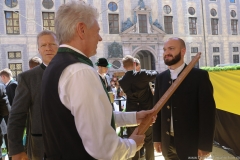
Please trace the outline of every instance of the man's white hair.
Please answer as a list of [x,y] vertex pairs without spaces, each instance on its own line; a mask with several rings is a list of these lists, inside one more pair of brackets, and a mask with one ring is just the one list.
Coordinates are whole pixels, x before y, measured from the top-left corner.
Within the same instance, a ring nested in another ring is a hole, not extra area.
[[85,24],[88,28],[92,26],[94,22],[94,20],[97,20],[99,15],[96,8],[93,7],[87,4],[83,1],[71,1],[67,3],[60,6],[56,14],[55,23],[56,34],[60,44],[66,43],[70,41],[73,37],[76,31],[76,29],[77,23],[81,22]]
[[136,62],[137,64],[141,64],[140,63],[139,59],[135,58],[134,57],[134,62]]

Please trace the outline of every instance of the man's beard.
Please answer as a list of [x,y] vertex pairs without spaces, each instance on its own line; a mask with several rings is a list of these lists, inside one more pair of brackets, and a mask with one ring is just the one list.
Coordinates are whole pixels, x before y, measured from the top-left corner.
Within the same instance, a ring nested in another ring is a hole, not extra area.
[[181,52],[178,52],[180,53],[175,56],[175,58],[174,56],[172,60],[169,60],[165,59],[165,56],[164,59],[164,63],[168,66],[174,65],[174,64],[178,63],[181,59]]

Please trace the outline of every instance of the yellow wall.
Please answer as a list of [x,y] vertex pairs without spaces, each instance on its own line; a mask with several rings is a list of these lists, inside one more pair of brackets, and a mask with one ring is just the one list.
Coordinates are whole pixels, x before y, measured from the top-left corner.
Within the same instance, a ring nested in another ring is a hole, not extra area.
[[225,111],[240,115],[240,70],[236,70],[232,71],[231,70],[229,71],[222,71],[216,72],[218,71],[213,72],[209,72],[210,78],[213,85],[214,91],[214,96],[217,108]]

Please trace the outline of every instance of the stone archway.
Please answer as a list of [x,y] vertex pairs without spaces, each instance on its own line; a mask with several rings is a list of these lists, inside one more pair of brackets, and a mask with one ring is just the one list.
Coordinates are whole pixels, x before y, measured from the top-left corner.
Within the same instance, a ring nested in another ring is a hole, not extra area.
[[152,53],[150,51],[146,50],[141,50],[137,52],[135,56],[135,58],[139,59],[139,60],[141,64],[141,68],[144,69],[151,70],[155,70],[156,68],[155,63],[156,65],[155,61],[156,62],[154,57]]

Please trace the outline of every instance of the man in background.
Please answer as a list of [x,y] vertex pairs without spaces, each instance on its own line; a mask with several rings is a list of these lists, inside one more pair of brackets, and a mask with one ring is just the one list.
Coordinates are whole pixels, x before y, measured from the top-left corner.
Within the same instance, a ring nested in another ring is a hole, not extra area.
[[[0,75],[1,79],[5,85],[6,92],[10,106],[11,108],[13,100],[15,96],[15,91],[18,84],[17,81],[14,80],[13,77],[11,70],[8,68],[6,68],[0,71]],[[6,146],[7,152],[9,151],[8,142],[8,134],[4,134],[4,138]],[[3,116],[3,117],[7,126],[8,123],[8,117],[9,119],[8,114],[7,116]],[[11,110],[10,108],[9,112]]]
[[18,84],[17,81],[14,80],[13,77],[11,70],[8,68],[6,68],[0,71],[0,76],[2,81],[5,85],[6,87],[6,91],[10,105],[12,105],[13,100],[15,95],[15,90]]
[[110,78],[107,74],[108,70],[112,65],[108,62],[106,58],[99,58],[97,62],[95,63],[97,67],[98,65],[98,70],[97,70],[102,80],[106,87],[108,92],[112,91],[110,83]]
[[135,69],[137,72],[141,70],[141,65],[139,59],[135,58],[134,57],[134,61],[136,64],[136,68]]
[[[136,111],[138,112],[142,110],[149,110],[153,108],[153,96],[149,86],[149,82],[154,81],[156,76],[158,72],[154,70],[145,70],[140,68],[140,61],[139,64],[138,71],[136,71],[136,60],[133,56],[128,55],[123,58],[122,63],[123,61],[123,66],[126,71],[125,75],[118,81],[120,85],[127,97],[126,108],[126,112],[132,111]],[[152,138],[152,127],[149,127],[145,134],[146,137],[144,142],[145,154],[147,160],[154,160],[154,152]],[[134,132],[135,128],[136,127],[128,127],[127,130],[127,134],[130,135]],[[138,160],[139,156],[139,152],[131,159],[136,160]]]
[[36,66],[40,65],[42,62],[42,60],[38,57],[34,56],[36,57],[31,58],[29,61],[29,68],[31,69],[35,67]]
[[[9,153],[13,160],[28,160],[28,158],[31,160],[42,160],[44,155],[44,151],[42,133],[42,128],[40,108],[41,100],[41,92],[42,76],[45,69],[56,54],[58,47],[58,42],[56,36],[52,31],[44,30],[38,34],[37,38],[37,42],[38,50],[41,56],[43,61],[40,65],[22,73],[18,75],[18,82],[19,84],[16,90],[16,94],[13,103],[11,111],[9,117],[8,129],[9,145]],[[27,155],[24,151],[23,141],[22,141],[24,130],[26,125],[27,115],[29,115],[29,124],[28,133]]]
[[[134,60],[136,64],[136,70],[137,72],[141,70],[141,65],[139,59],[135,58],[134,59]],[[150,83],[149,81],[149,86],[153,95],[154,95],[154,89],[152,81],[153,82],[152,80]],[[142,149],[141,148],[141,150],[142,150]],[[141,151],[140,150],[140,152],[141,152]]]
[[[6,130],[6,125],[4,119],[3,121],[3,117],[8,116],[9,114],[10,106],[6,92],[5,87],[1,82],[0,85],[0,121],[1,125],[0,130],[0,146],[2,146],[3,140],[3,134],[5,134],[3,130]],[[2,148],[0,151],[0,160],[2,160]],[[6,144],[7,142],[5,141],[5,145],[8,145]]]

